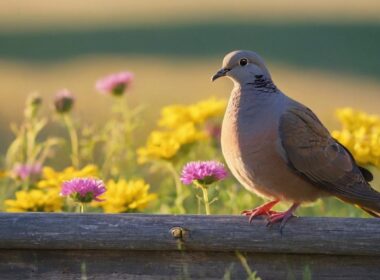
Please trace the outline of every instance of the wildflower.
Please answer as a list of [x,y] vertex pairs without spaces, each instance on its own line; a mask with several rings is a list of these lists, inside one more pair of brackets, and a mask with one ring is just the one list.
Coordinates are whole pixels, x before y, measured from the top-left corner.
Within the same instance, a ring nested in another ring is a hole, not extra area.
[[74,97],[70,91],[66,89],[61,89],[55,96],[54,103],[56,111],[61,114],[67,113],[70,112],[74,104]]
[[32,94],[28,97],[28,98],[26,102],[27,104],[27,106],[39,107],[42,103],[42,99],[40,95],[38,93],[34,93]]
[[192,144],[198,141],[205,139],[208,136],[203,132],[198,130],[193,123],[187,123],[174,130],[170,131],[154,131],[149,135],[146,146],[141,148],[137,152],[139,157],[138,162],[143,163],[150,159],[160,159],[169,160],[176,156],[177,154],[183,146],[188,144]]
[[355,110],[351,108],[345,108],[337,110],[337,116],[342,125],[342,130],[337,130],[332,132],[332,136],[349,149],[358,163],[363,165],[370,164],[380,167],[380,117],[376,115],[370,115],[360,111]]
[[227,172],[223,164],[216,161],[199,161],[197,162],[190,162],[183,168],[181,176],[181,180],[183,184],[188,185],[192,183],[197,187],[201,189],[203,194],[203,200],[205,207],[206,214],[209,215],[211,214],[210,207],[208,192],[208,186],[213,183],[222,180],[227,177]]
[[181,180],[183,184],[188,185],[195,182],[204,185],[208,185],[218,181],[222,180],[227,177],[227,172],[223,164],[216,161],[200,161],[196,162],[188,162],[183,169],[181,176]]
[[34,190],[26,191],[22,190],[15,193],[15,199],[9,199],[4,201],[5,206],[7,212],[57,212],[61,211],[62,207],[62,200],[57,191],[51,190],[47,191],[39,190]]
[[24,114],[26,118],[34,118],[36,117],[38,113],[42,103],[42,99],[40,95],[37,93],[31,93],[33,94],[29,95],[26,101],[26,104]]
[[203,140],[207,138],[207,136],[205,132],[204,131],[200,131],[194,124],[195,123],[186,123],[172,131],[172,136],[182,145],[194,143],[200,140]]
[[47,188],[60,189],[63,182],[71,180],[75,178],[79,178],[83,177],[90,178],[94,178],[98,176],[99,172],[97,166],[93,165],[88,165],[81,169],[79,171],[73,167],[69,167],[60,172],[55,171],[52,167],[47,167],[43,168],[42,173],[42,180],[38,182],[38,188]]
[[150,186],[141,179],[128,181],[122,179],[118,181],[111,180],[107,182],[107,192],[101,197],[105,199],[105,201],[99,203],[106,213],[115,213],[134,212],[143,210],[147,205],[150,202],[156,199],[156,194],[149,193]]
[[88,203],[94,200],[97,201],[102,201],[98,197],[107,191],[103,181],[91,178],[76,178],[69,181],[64,182],[62,185],[62,189],[60,195],[72,198],[75,202],[84,203]]
[[40,176],[42,171],[42,167],[40,163],[36,163],[34,164],[16,164],[14,167],[12,172],[15,177],[24,181],[28,179],[33,180],[37,180]]
[[202,124],[207,120],[214,117],[220,116],[224,113],[227,103],[225,99],[219,99],[219,100],[214,97],[208,99],[197,103],[196,104],[189,107],[189,111],[193,122],[197,123]]
[[173,105],[164,107],[161,111],[161,116],[158,122],[159,126],[172,129],[181,126],[185,123],[193,123],[197,125],[201,125],[205,123],[208,119],[218,117],[222,115],[225,110],[226,104],[226,100],[222,99],[219,100],[213,97],[208,99],[189,106],[183,105]]
[[109,75],[101,79],[96,82],[96,89],[101,92],[105,94],[111,93],[115,96],[119,96],[124,94],[125,92],[129,87],[134,77],[134,75],[130,72],[124,71],[126,72],[122,72]]
[[168,160],[175,156],[181,147],[181,143],[169,132],[153,131],[149,136],[145,147],[142,147],[137,150],[138,156],[138,163],[145,163],[149,159],[163,159]]
[[183,105],[170,105],[172,106],[167,106],[161,109],[161,116],[158,122],[159,126],[172,129],[177,127],[185,123],[189,122],[193,122],[189,111],[187,106]]

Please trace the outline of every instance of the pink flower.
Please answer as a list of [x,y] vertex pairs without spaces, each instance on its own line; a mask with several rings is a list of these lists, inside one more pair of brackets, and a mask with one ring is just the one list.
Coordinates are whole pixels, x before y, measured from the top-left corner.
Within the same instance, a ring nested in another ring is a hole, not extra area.
[[56,93],[54,100],[54,104],[57,112],[60,113],[65,113],[70,112],[74,104],[75,99],[72,93],[67,89],[62,89]]
[[69,181],[67,181],[62,184],[61,195],[67,197],[67,196],[71,197],[74,201],[82,203],[87,203],[93,200],[100,201],[104,201],[97,197],[106,192],[106,188],[102,180],[99,180],[91,178],[76,178]]
[[105,94],[109,94],[110,93],[116,96],[119,96],[123,94],[129,87],[134,77],[134,75],[130,72],[124,71],[126,72],[121,72],[112,74],[105,77],[101,79],[96,82],[96,89],[101,92]]
[[18,178],[24,181],[24,180],[28,179],[32,180],[36,180],[40,177],[42,169],[42,168],[41,164],[37,163],[33,164],[16,164],[13,169],[13,174]]
[[205,184],[206,185],[214,183],[214,182],[222,180],[227,177],[227,172],[223,164],[219,162],[215,161],[199,161],[197,162],[191,162],[186,164],[182,171],[181,180],[185,185],[189,185],[195,181],[201,184]]

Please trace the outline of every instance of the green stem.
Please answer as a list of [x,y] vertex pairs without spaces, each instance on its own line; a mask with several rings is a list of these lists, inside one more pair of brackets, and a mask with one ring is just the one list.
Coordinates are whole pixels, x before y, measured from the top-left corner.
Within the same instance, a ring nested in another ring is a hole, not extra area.
[[183,205],[184,197],[183,191],[182,189],[182,185],[176,170],[171,162],[167,162],[167,167],[170,173],[171,173],[174,180],[175,185],[176,189],[176,194],[175,205],[177,208],[180,214],[185,214],[186,211],[185,210]]
[[202,186],[201,187],[201,191],[202,189],[204,203],[205,205],[206,215],[210,215],[211,214],[210,207],[209,199],[208,194],[208,189],[206,187]]
[[132,165],[134,161],[134,153],[132,132],[133,126],[130,109],[129,110],[128,104],[123,96],[116,96],[113,98],[114,102],[111,111],[111,119],[106,129],[107,137],[111,136],[105,144],[105,159],[102,168],[102,174],[106,177],[110,175],[115,176],[119,176],[123,165],[123,161],[128,162],[130,165],[129,171],[133,174],[134,165]]
[[89,279],[87,277],[87,268],[86,263],[85,261],[81,263],[81,280],[85,280]]
[[30,185],[29,178],[28,178],[24,181],[23,181],[21,185],[23,191],[24,189],[25,191],[29,190]]
[[79,213],[84,213],[84,203],[79,203],[79,209],[78,207]]
[[201,189],[203,194],[203,199],[205,207],[206,213],[206,215],[210,215],[211,213],[210,208],[210,204],[208,194],[208,190],[207,186],[202,185],[202,184],[195,180],[193,183],[195,184],[195,186]]
[[63,115],[63,119],[67,129],[70,137],[71,147],[71,156],[72,164],[77,170],[79,167],[79,142],[77,132],[74,125],[72,120],[69,114],[65,113]]
[[255,275],[254,274],[248,264],[247,260],[240,252],[236,251],[235,253],[249,277],[248,279],[253,278],[251,277]]
[[27,148],[27,156],[26,161],[31,162],[35,161],[34,160],[35,144],[36,137],[35,130],[35,122],[34,120],[30,120],[30,124],[29,122],[28,127],[26,134]]

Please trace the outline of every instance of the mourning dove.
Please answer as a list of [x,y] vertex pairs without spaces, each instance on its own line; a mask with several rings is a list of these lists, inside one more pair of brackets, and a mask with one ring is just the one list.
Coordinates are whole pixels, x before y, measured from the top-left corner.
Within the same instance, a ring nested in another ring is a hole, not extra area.
[[[224,76],[228,77],[233,81],[234,85],[224,117],[221,136],[222,151],[228,166],[233,174],[245,188],[271,201],[252,210],[242,212],[252,220],[255,216],[266,215],[270,225],[281,221],[281,230],[300,204],[306,202],[312,202],[322,197],[333,195],[344,201],[358,206],[373,216],[380,217],[380,193],[371,188],[368,182],[372,180],[372,174],[367,170],[357,165],[353,157],[345,147],[333,138],[317,117],[310,109],[282,93],[273,82],[271,76],[262,59],[259,55],[251,51],[233,51],[225,56],[222,68],[212,77],[212,81]],[[280,201],[287,201],[293,204],[286,212],[275,212],[270,209]]]

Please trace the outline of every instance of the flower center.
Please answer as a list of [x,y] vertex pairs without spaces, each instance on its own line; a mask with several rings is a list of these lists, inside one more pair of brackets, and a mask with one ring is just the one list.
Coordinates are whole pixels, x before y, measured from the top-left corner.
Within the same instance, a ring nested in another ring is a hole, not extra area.
[[121,83],[119,84],[118,84],[114,87],[112,91],[113,95],[117,96],[121,96],[124,92],[126,89],[127,85],[125,83]]
[[80,193],[76,192],[70,195],[70,196],[74,201],[82,203],[88,203],[92,201],[94,197],[93,193],[91,192],[87,192],[83,197]]
[[207,185],[211,184],[216,181],[216,178],[215,177],[211,175],[212,176],[206,176],[202,179],[198,179],[197,182],[203,185]]

